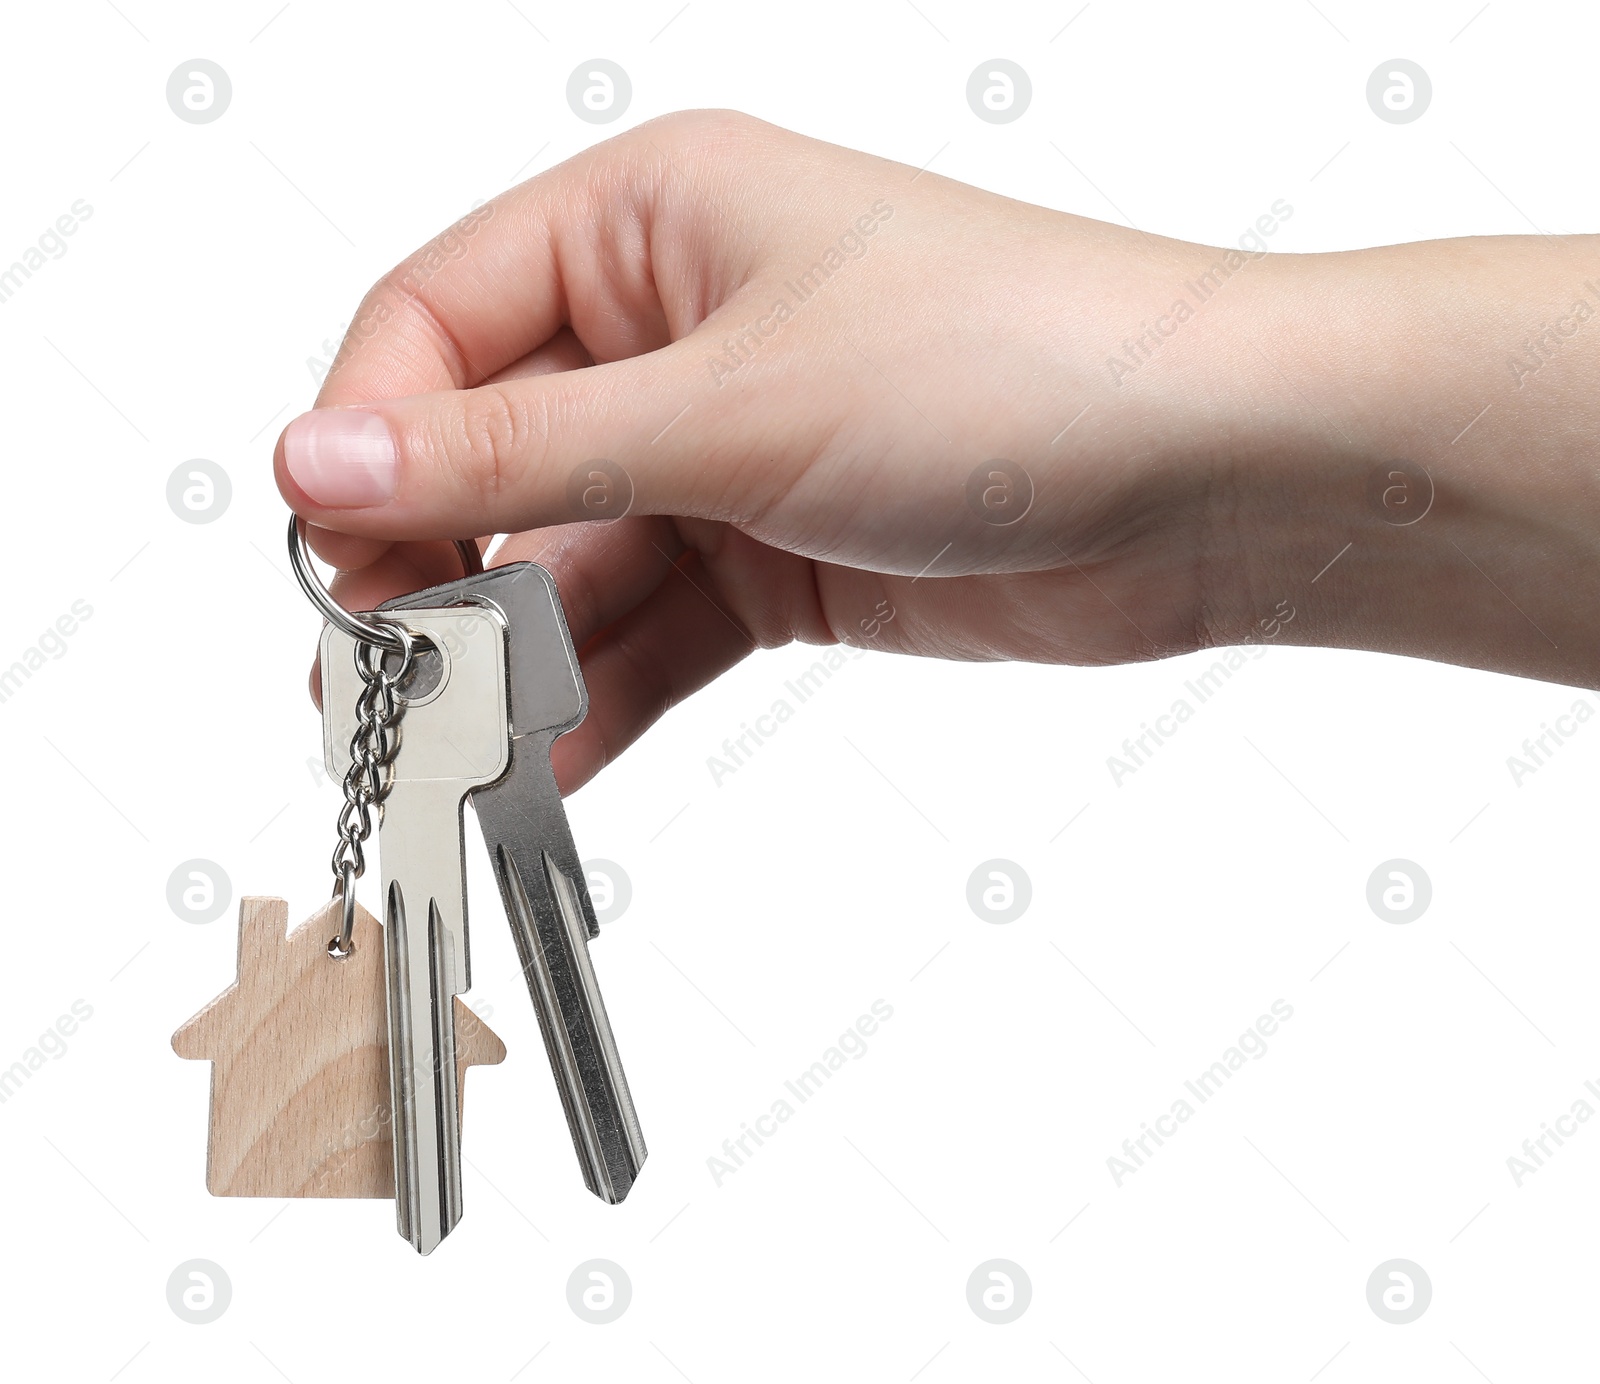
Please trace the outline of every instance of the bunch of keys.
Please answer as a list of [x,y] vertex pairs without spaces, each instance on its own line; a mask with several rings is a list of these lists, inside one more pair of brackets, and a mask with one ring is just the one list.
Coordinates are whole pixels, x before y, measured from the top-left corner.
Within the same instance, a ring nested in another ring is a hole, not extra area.
[[[468,797],[474,804],[587,1186],[613,1204],[625,1198],[648,1154],[587,948],[600,930],[551,766],[551,745],[586,714],[587,696],[553,578],[535,563],[516,563],[485,572],[475,543],[457,542],[467,575],[359,616],[336,604],[313,570],[300,521],[290,520],[289,551],[299,583],[327,620],[320,651],[326,764],[345,792],[333,865],[338,933],[325,945],[328,965],[351,957],[356,935],[355,881],[365,872],[365,847],[376,814],[382,885],[383,980],[395,1201],[399,1233],[425,1255],[451,1233],[462,1213],[459,1064],[470,1059],[460,1049],[458,994],[470,988],[463,812]],[[215,1056],[196,1035],[209,1011],[202,1011],[174,1040],[183,1056]],[[217,1158],[219,1078],[213,1075],[212,1161]],[[245,980],[245,944],[241,933],[241,986]]]

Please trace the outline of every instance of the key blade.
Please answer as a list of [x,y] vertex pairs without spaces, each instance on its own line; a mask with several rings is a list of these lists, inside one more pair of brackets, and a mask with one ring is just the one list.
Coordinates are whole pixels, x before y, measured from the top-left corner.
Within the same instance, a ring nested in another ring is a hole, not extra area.
[[[462,813],[467,793],[503,775],[510,761],[505,622],[497,608],[407,611],[406,625],[423,636],[412,671],[399,687],[403,706],[386,795],[379,809],[378,841],[384,893],[387,1006],[397,1229],[420,1253],[428,1254],[452,1231],[462,1215],[460,1117],[454,996],[470,984]],[[331,627],[323,637],[325,752],[330,773],[342,778],[350,760],[361,683],[352,639]]]
[[589,952],[584,913],[593,914],[583,875],[570,876],[560,870],[549,853],[544,854],[545,877],[563,921],[569,958],[589,1025],[592,1050],[586,1060],[573,1046],[572,1037],[580,1029],[574,1015],[562,1028],[577,1061],[579,1084],[572,1102],[583,1123],[587,1139],[594,1141],[597,1158],[588,1185],[607,1202],[619,1202],[627,1196],[648,1154]]
[[[380,862],[386,899],[403,880],[405,899],[420,918],[429,918],[445,951],[439,968],[452,996],[471,987],[464,892],[465,862],[462,831],[463,793],[448,782],[408,782],[394,787],[381,810]],[[453,821],[455,829],[447,833],[439,828]]]
[[587,694],[554,579],[538,564],[517,562],[386,603],[385,611],[448,606],[491,608],[503,615],[508,626],[512,765],[503,779],[472,794],[586,1185],[608,1203],[625,1198],[648,1154],[587,946],[600,930],[549,758],[554,738],[579,724],[588,710]]
[[495,871],[586,1186],[601,1199],[614,1204],[626,1198],[647,1156],[645,1143],[587,945],[597,926],[549,761],[549,737],[532,737],[535,743],[520,746],[510,773],[500,783],[478,791],[473,799]]
[[392,1128],[394,1142],[397,1228],[420,1254],[429,1255],[455,1227],[461,1218],[460,1135],[453,997],[439,960],[449,955],[441,936],[441,920],[436,906],[427,905],[425,935],[420,939],[425,956],[419,957],[402,885],[396,880],[387,891],[385,908],[387,984],[392,1000],[389,1007],[389,1043]]

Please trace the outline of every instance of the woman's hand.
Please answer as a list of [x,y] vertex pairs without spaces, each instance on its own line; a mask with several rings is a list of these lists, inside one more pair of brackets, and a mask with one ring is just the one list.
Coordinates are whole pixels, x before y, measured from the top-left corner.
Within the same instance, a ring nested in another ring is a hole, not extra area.
[[[796,639],[955,658],[1106,664],[1264,637],[1392,649],[1558,676],[1569,666],[1528,634],[1558,648],[1563,620],[1532,594],[1468,590],[1535,529],[1544,545],[1582,543],[1594,495],[1565,481],[1560,516],[1525,493],[1518,516],[1505,514],[1503,458],[1481,459],[1512,435],[1525,445],[1532,414],[1513,400],[1459,453],[1449,436],[1475,412],[1461,376],[1545,294],[1558,300],[1583,254],[1511,239],[1330,256],[1269,256],[1190,245],[1027,205],[726,113],[688,113],[645,124],[501,195],[398,267],[367,294],[314,410],[291,423],[276,450],[278,483],[325,558],[344,569],[339,598],[359,609],[455,575],[448,537],[509,533],[496,561],[537,560],[557,577],[590,689],[589,719],[558,743],[557,772],[570,792],[665,711],[751,651]],[[1371,476],[1398,457],[1424,469],[1437,492],[1424,522],[1399,526],[1372,501]],[[1505,245],[1463,308],[1456,270]],[[1408,363],[1401,345],[1423,325],[1430,357]],[[1571,427],[1548,417],[1532,430],[1559,443]],[[1285,601],[1298,618],[1264,633]]]

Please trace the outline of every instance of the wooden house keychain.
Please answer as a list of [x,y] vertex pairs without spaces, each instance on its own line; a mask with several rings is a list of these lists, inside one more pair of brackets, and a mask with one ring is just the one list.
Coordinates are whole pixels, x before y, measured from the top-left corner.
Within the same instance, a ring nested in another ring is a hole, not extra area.
[[[466,1067],[502,1061],[505,1046],[457,996],[470,987],[462,811],[472,794],[585,1180],[607,1202],[624,1198],[647,1154],[586,945],[599,931],[549,760],[554,738],[582,721],[588,702],[554,583],[545,569],[524,562],[484,572],[476,543],[457,541],[466,576],[360,616],[338,606],[314,572],[299,521],[290,520],[289,553],[299,584],[327,620],[321,650],[325,758],[344,788],[331,901],[286,937],[287,903],[254,896],[241,901],[237,981],[173,1035],[179,1056],[213,1061],[207,1186],[215,1195],[395,1197],[398,1229],[420,1253],[431,1253],[461,1216],[461,1094]],[[383,925],[354,900],[376,814],[383,885]]]
[[[356,904],[347,946],[341,948],[343,899],[336,896],[287,936],[288,904],[277,897],[244,897],[240,903],[237,980],[176,1032],[172,1044],[180,1057],[213,1061],[206,1186],[216,1196],[390,1198],[395,1194],[382,928],[367,910]],[[458,1066],[499,1063],[506,1053],[500,1039],[457,997]]]

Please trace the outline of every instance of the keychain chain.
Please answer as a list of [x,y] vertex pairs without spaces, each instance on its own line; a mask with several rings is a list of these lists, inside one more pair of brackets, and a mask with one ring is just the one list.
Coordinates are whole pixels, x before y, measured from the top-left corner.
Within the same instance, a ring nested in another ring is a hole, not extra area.
[[[343,959],[351,954],[355,907],[355,882],[365,871],[364,843],[371,837],[373,809],[380,808],[392,781],[392,765],[399,748],[399,724],[405,705],[397,690],[414,668],[415,637],[395,619],[353,614],[338,604],[315,572],[311,560],[304,521],[291,514],[288,527],[288,551],[291,567],[301,588],[323,617],[355,642],[355,662],[364,687],[357,706],[357,727],[349,746],[351,764],[344,778],[344,802],[337,821],[339,840],[332,858],[334,898],[342,903],[341,930],[326,948],[332,958]],[[468,578],[483,573],[481,551],[475,541],[453,540]],[[399,664],[392,672],[386,667],[385,654],[398,654]]]
[[400,746],[400,725],[404,704],[396,691],[413,667],[414,641],[402,625],[386,623],[387,630],[399,640],[400,663],[393,673],[387,668],[382,647],[363,639],[356,644],[356,665],[364,686],[356,707],[356,729],[349,746],[351,762],[343,783],[344,801],[337,820],[338,841],[331,860],[334,877],[334,898],[342,902],[341,932],[329,942],[328,953],[337,960],[351,955],[355,899],[354,883],[365,873],[364,844],[371,836],[373,810],[380,807],[392,784],[392,765]]

